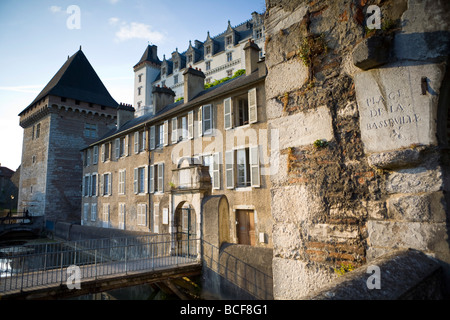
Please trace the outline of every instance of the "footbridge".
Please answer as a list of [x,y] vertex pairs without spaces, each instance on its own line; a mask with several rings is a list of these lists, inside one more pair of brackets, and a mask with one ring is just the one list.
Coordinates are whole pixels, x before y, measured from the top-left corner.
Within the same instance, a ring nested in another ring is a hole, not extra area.
[[201,274],[200,240],[190,237],[184,240],[171,234],[145,236],[73,241],[56,241],[37,244],[0,248],[0,299],[59,299],[111,290],[119,288],[147,283],[164,282],[170,286],[171,280],[183,277]]

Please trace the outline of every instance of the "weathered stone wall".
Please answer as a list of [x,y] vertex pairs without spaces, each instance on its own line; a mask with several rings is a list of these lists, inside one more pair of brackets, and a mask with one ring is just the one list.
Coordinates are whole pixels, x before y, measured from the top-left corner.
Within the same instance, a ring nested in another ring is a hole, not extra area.
[[[448,241],[448,201],[446,179],[448,175],[448,146],[446,128],[448,121],[448,95],[440,95],[448,86],[446,82],[449,25],[447,4],[424,1],[370,1],[364,0],[344,1],[284,1],[268,0],[266,26],[266,63],[269,71],[266,80],[267,114],[269,128],[277,128],[280,133],[280,152],[271,153],[273,163],[279,163],[279,174],[271,177],[274,250],[273,266],[274,282],[274,298],[279,299],[298,299],[323,286],[336,277],[334,270],[343,263],[358,267],[393,249],[413,248],[437,257],[445,267],[450,260]],[[373,4],[381,8],[381,29],[372,31],[366,27],[368,6]]]

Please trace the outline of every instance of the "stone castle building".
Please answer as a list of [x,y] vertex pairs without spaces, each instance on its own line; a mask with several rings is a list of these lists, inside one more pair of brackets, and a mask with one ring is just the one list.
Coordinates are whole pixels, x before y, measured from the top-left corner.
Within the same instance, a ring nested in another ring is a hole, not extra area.
[[110,95],[81,49],[67,60],[55,75],[29,106],[20,113],[20,126],[24,129],[21,168],[18,201],[18,211],[28,210],[32,216],[44,216],[48,224],[59,220],[66,221],[79,221],[81,201],[82,164],[80,150],[108,132],[111,128],[115,127],[118,104]]
[[245,69],[245,54],[243,49],[248,40],[252,39],[261,49],[259,53],[260,57],[264,56],[265,29],[264,24],[264,15],[253,11],[251,19],[234,27],[229,22],[226,31],[212,38],[208,32],[205,42],[197,40],[190,42],[187,50],[180,53],[177,48],[167,60],[164,54],[162,62],[157,55],[157,47],[153,45],[148,45],[140,60],[134,67],[135,78],[134,95],[134,105],[136,109],[136,117],[148,112],[154,113],[152,97],[152,87],[170,87],[175,92],[175,101],[184,96],[184,81],[183,72],[190,67],[201,70],[204,74],[206,84],[228,77],[232,77],[238,70]]
[[153,87],[152,99],[155,112],[134,118],[133,108],[119,106],[117,127],[84,149],[82,215],[81,224],[90,226],[149,232],[157,234],[173,233],[182,236],[200,237],[218,248],[222,243],[236,243],[262,247],[272,247],[271,224],[271,214],[269,209],[270,187],[268,175],[270,165],[267,141],[268,135],[265,111],[265,63],[259,59],[260,48],[249,40],[245,46],[246,74],[205,90],[205,76],[203,72],[189,67],[184,70],[184,101],[174,102],[175,92],[169,88]]

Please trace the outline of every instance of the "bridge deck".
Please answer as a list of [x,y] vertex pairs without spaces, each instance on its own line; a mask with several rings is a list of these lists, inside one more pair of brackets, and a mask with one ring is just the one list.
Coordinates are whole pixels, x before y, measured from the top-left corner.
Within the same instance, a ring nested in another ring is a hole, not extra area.
[[116,288],[154,282],[190,275],[199,274],[201,269],[201,265],[198,260],[189,257],[181,256],[168,256],[151,259],[143,259],[125,262],[125,261],[101,263],[94,265],[89,265],[79,266],[80,286],[76,288],[75,274],[74,269],[60,268],[42,271],[23,273],[6,277],[0,278],[0,299],[51,299],[81,295],[89,293],[111,290]]

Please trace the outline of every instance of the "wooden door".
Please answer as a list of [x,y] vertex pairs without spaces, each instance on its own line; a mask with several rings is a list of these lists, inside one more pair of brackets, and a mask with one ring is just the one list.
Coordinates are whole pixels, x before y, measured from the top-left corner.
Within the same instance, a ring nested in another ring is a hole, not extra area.
[[237,231],[238,243],[248,245],[255,245],[255,233],[254,214],[254,210],[237,210],[236,213]]

